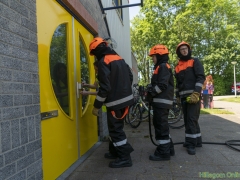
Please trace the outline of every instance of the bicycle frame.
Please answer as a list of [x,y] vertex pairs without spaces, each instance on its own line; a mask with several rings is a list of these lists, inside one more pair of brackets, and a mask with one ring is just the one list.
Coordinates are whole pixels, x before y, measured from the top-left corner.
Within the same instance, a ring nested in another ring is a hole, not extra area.
[[[146,111],[146,112],[150,113],[150,116],[153,116],[153,110],[149,108],[147,104],[149,102],[144,102],[143,98],[146,94],[146,93],[143,87],[139,88],[138,89],[138,85],[136,85],[134,86],[135,104],[131,106],[128,117],[128,123],[134,128],[138,127],[142,121],[149,118],[148,115],[143,116],[145,109]],[[169,125],[172,124],[174,124],[180,121],[182,116],[182,114],[181,105],[178,105],[176,101],[176,99],[174,99],[173,106],[171,109],[169,109],[168,121]],[[138,91],[141,90],[141,92]]]
[[[141,96],[139,98],[139,103],[141,107],[142,105],[145,109],[145,111],[146,109],[148,113],[149,109],[146,105]],[[153,115],[153,110],[150,110],[150,114]]]

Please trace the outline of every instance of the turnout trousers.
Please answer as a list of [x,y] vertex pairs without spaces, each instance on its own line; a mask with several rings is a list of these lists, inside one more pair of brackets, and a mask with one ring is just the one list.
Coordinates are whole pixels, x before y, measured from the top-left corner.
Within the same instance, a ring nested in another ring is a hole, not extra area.
[[170,136],[169,131],[168,119],[169,109],[168,109],[153,107],[153,123],[155,130],[155,138],[156,140],[159,144],[155,152],[155,155],[158,156],[166,155],[169,156],[170,154],[170,146],[173,146],[172,143]]
[[[128,159],[130,156],[130,154],[133,150],[132,146],[127,142],[126,134],[125,133],[123,129],[124,127],[124,118],[122,119],[117,119],[112,115],[111,111],[107,109],[107,119],[109,134],[110,138],[109,145],[109,152],[113,155],[117,156],[121,159]],[[116,117],[121,117],[124,111],[125,111],[125,107],[124,109],[116,110],[114,110],[116,115]]]
[[200,110],[201,100],[199,101],[195,104],[191,104],[186,102],[186,98],[182,98],[184,99],[181,99],[183,112],[184,116],[185,130],[185,143],[186,147],[196,147],[197,144],[201,145],[202,144],[202,140],[200,128],[198,121],[199,120]]

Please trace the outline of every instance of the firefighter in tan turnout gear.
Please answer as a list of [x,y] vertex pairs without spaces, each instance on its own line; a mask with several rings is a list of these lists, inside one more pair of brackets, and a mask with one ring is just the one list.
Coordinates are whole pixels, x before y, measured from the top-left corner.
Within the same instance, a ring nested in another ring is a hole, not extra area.
[[130,154],[133,150],[132,146],[128,143],[125,132],[123,131],[124,123],[124,119],[128,111],[128,107],[134,102],[133,97],[131,85],[132,85],[133,76],[129,67],[127,63],[113,50],[109,47],[107,42],[99,37],[95,37],[92,41],[89,46],[90,51],[90,55],[94,55],[98,62],[98,71],[99,89],[94,103],[94,107],[92,113],[97,116],[100,109],[104,103],[107,108],[107,118],[109,134],[110,138],[109,147],[109,153],[105,153],[105,158],[117,160],[110,162],[109,167],[115,168],[126,167],[132,166],[132,162]]
[[154,71],[151,79],[151,83],[148,87],[148,94],[150,94],[152,98],[153,116],[153,123],[155,130],[155,139],[159,144],[156,149],[153,155],[150,155],[149,158],[150,160],[157,161],[170,160],[170,154],[172,157],[175,153],[173,144],[169,132],[168,118],[169,110],[172,106],[173,102],[174,91],[174,87],[173,74],[169,64],[168,63],[169,58],[168,53],[169,55],[168,49],[163,45],[158,44],[153,47],[150,51],[149,56],[151,56],[154,64]]
[[202,147],[202,140],[199,123],[198,122],[200,111],[200,95],[205,78],[204,69],[202,63],[198,59],[191,56],[191,49],[189,44],[183,41],[177,47],[176,52],[179,58],[179,62],[175,68],[176,86],[176,98],[180,98],[183,110],[185,127],[185,143],[182,145],[187,148],[188,154],[193,155],[197,152],[195,147]]

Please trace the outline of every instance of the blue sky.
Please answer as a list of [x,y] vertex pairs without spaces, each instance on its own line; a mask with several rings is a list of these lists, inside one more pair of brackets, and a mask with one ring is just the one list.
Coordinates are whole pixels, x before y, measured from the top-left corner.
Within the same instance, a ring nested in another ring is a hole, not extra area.
[[[130,21],[138,14],[141,6],[132,6],[134,7],[129,7],[129,9]],[[134,4],[139,3],[142,1],[140,0],[129,0],[129,4]]]

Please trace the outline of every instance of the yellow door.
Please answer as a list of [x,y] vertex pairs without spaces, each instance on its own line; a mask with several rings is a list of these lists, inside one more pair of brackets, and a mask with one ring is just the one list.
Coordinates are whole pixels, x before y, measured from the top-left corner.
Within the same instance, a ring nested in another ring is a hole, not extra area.
[[43,168],[43,178],[47,180],[53,180],[57,178],[75,162],[98,141],[97,128],[97,121],[96,117],[92,116],[91,111],[94,97],[81,97],[77,90],[80,86],[82,79],[94,82],[93,58],[89,56],[89,51],[87,46],[94,37],[83,27],[62,7],[54,0],[37,0],[37,20],[38,34],[39,56],[39,70],[40,90],[41,122],[42,144]]
[[[74,32],[75,32],[74,36],[76,51],[76,66],[78,70],[77,71],[77,82],[81,83],[84,82],[91,84],[94,84],[95,80],[95,73],[93,64],[94,60],[93,57],[89,56],[89,53],[88,46],[93,38],[93,37],[78,21],[74,20]],[[98,137],[97,132],[97,118],[92,116],[92,110],[95,97],[93,96],[81,96],[79,95],[80,100],[79,103],[79,116],[80,114],[79,122],[79,126],[78,124],[80,135],[79,133],[80,139],[80,155],[82,155],[93,146],[93,142],[96,142]],[[85,90],[95,91],[97,90],[86,89],[85,87]],[[93,141],[89,141],[89,140],[93,140]]]

